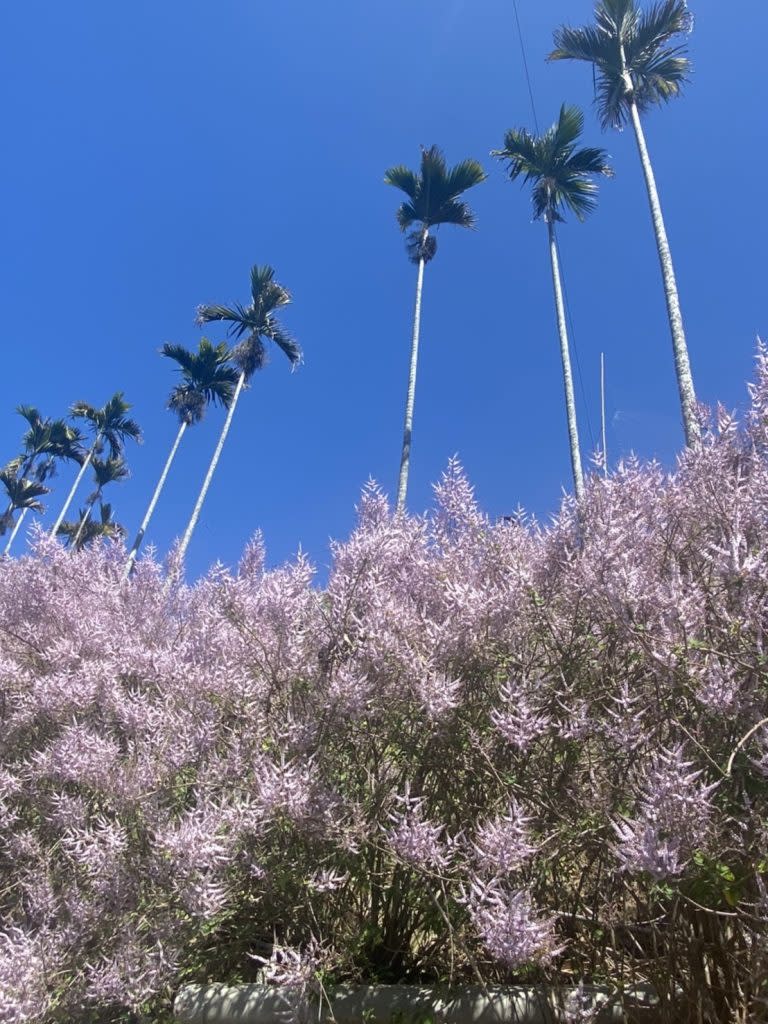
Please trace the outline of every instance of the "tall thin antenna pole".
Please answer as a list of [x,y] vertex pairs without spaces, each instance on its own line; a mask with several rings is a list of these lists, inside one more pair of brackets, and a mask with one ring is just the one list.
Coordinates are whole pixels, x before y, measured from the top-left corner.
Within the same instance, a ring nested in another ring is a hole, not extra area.
[[601,427],[603,466],[604,477],[608,477],[608,460],[606,434],[606,414],[605,391],[605,364],[604,353],[600,354],[600,381],[601,403]]

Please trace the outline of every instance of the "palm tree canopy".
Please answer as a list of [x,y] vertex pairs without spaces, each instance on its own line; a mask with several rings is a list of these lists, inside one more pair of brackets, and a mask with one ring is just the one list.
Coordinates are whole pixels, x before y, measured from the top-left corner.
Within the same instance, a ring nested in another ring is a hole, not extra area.
[[121,482],[130,476],[128,468],[121,455],[111,455],[105,459],[94,457],[91,464],[97,489],[97,495],[109,483]]
[[445,224],[452,224],[470,229],[475,223],[475,216],[469,205],[460,198],[468,189],[481,183],[487,178],[481,165],[475,160],[467,159],[449,169],[442,151],[435,144],[427,149],[422,147],[420,169],[417,173],[402,165],[395,166],[385,172],[384,182],[401,190],[408,197],[398,208],[396,215],[399,226],[404,231],[416,224],[421,227],[409,237],[407,246],[409,257],[417,262],[423,257],[427,262],[435,256],[436,244],[434,239],[427,245],[425,235],[430,228]]
[[544,218],[547,222],[563,220],[562,210],[568,207],[581,221],[596,207],[598,187],[594,179],[595,175],[612,176],[605,151],[597,148],[576,148],[584,127],[584,113],[577,107],[563,105],[557,122],[543,134],[537,135],[525,129],[512,129],[505,134],[504,149],[493,151],[491,155],[506,162],[511,181],[521,177],[526,182],[533,182],[532,196],[535,219]]
[[254,265],[251,270],[251,301],[247,306],[237,303],[230,307],[217,305],[202,305],[197,310],[197,322],[201,325],[213,322],[225,322],[229,324],[229,334],[240,341],[231,354],[232,361],[238,369],[248,379],[266,363],[266,348],[263,342],[264,337],[277,345],[284,353],[293,367],[302,361],[301,348],[279,323],[274,315],[277,310],[289,304],[291,300],[289,292],[274,279],[274,269],[268,265]]
[[78,418],[82,418],[89,422],[96,433],[102,435],[109,445],[113,456],[119,455],[127,438],[141,443],[142,437],[141,430],[137,423],[126,415],[132,406],[124,400],[123,392],[116,392],[100,410],[82,401],[76,402],[71,408],[71,416]]
[[46,494],[50,493],[50,489],[44,486],[38,481],[17,477],[15,470],[10,466],[0,470],[0,481],[3,485],[12,509],[28,509],[43,512],[44,508],[38,499]]
[[107,503],[101,503],[99,520],[91,517],[83,525],[82,520],[86,510],[80,510],[78,520],[74,522],[63,522],[59,528],[58,533],[66,537],[70,543],[74,543],[76,550],[80,550],[87,545],[100,538],[114,539],[125,535],[124,527],[112,519],[112,506]]
[[182,375],[182,382],[173,388],[167,406],[177,414],[180,420],[191,426],[202,419],[207,405],[219,403],[227,409],[231,403],[239,373],[230,365],[231,353],[225,341],[215,346],[206,338],[202,338],[196,353],[179,345],[165,344],[161,350],[162,355],[175,360]]
[[592,63],[597,71],[597,105],[603,127],[621,128],[627,121],[633,99],[641,113],[653,106],[677,96],[690,75],[691,66],[684,43],[674,43],[675,38],[691,31],[693,22],[685,0],[658,0],[644,11],[635,0],[597,0],[593,25],[577,28],[561,26],[554,33],[555,48],[549,56],[550,60],[579,60]]
[[62,419],[54,420],[42,417],[37,409],[31,406],[21,405],[15,411],[27,421],[29,426],[22,438],[23,451],[19,463],[29,466],[40,456],[48,456],[49,471],[45,474],[49,476],[53,469],[53,459],[58,458],[70,460],[82,464],[85,457],[82,444],[83,440],[81,433]]

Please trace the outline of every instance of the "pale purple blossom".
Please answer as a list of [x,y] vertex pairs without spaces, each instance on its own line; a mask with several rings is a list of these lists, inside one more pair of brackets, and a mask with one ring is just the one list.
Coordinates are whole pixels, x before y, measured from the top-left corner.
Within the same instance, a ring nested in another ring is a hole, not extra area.
[[551,719],[538,708],[532,699],[525,684],[520,680],[509,680],[501,687],[500,696],[502,702],[501,707],[491,712],[491,722],[506,741],[521,753],[527,752],[533,743],[548,731]]
[[441,870],[447,867],[451,858],[451,849],[444,839],[445,826],[424,818],[424,799],[410,797],[410,792],[407,788],[405,794],[396,798],[400,808],[389,815],[392,826],[384,831],[390,846],[398,857],[415,868],[427,870]]
[[474,928],[490,955],[512,969],[531,963],[547,963],[562,950],[557,943],[554,928],[554,920],[541,915],[535,908],[529,894],[524,890],[509,890],[498,878],[486,883],[476,879],[471,884],[467,900],[471,920]]
[[517,801],[511,800],[507,814],[495,816],[480,823],[477,830],[472,846],[476,863],[480,869],[492,876],[503,877],[517,870],[533,856],[538,847],[531,841],[529,826],[532,818],[526,816]]

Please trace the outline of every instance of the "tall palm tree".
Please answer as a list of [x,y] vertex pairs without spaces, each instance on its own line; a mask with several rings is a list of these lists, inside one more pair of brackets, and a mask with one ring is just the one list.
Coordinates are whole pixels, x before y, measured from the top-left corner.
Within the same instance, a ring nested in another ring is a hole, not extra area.
[[141,430],[137,423],[126,415],[131,407],[124,399],[122,392],[116,392],[100,410],[82,401],[74,404],[71,409],[71,415],[76,418],[82,418],[89,424],[94,432],[94,438],[65,502],[51,531],[51,536],[55,536],[58,532],[85,473],[95,456],[102,451],[105,442],[109,445],[111,456],[121,455],[127,438],[140,442],[142,438]]
[[178,560],[182,562],[200,515],[201,510],[224,446],[241,392],[253,375],[265,365],[267,354],[264,338],[271,341],[286,355],[293,368],[303,359],[300,347],[278,322],[274,315],[277,310],[288,305],[291,300],[289,292],[274,279],[273,267],[254,265],[251,270],[251,302],[246,306],[236,304],[232,306],[204,305],[198,308],[197,320],[200,325],[215,322],[229,323],[229,332],[238,342],[232,352],[232,361],[238,372],[237,380],[222,430],[188,525],[178,551]]
[[219,403],[226,409],[232,401],[239,373],[230,363],[231,353],[225,341],[215,346],[206,338],[202,338],[196,354],[179,345],[165,344],[161,350],[162,354],[176,362],[182,376],[181,382],[174,387],[170,394],[167,407],[178,416],[179,427],[176,437],[128,557],[123,578],[128,578],[131,572],[150,521],[186,429],[202,420],[208,405]]
[[[84,457],[81,433],[61,419],[44,418],[34,406],[22,405],[15,410],[27,421],[28,427],[22,438],[22,452],[11,465],[15,468],[16,476],[21,480],[29,478],[41,484],[55,473],[57,459],[70,460],[82,463]],[[17,507],[21,509],[21,513],[5,550],[8,552],[28,511],[35,506],[13,506],[9,504],[4,515],[0,517],[0,536],[13,525],[13,513]]]
[[581,221],[596,207],[598,189],[594,176],[611,174],[605,151],[593,148],[576,148],[584,128],[584,114],[576,107],[563,105],[557,122],[540,136],[525,130],[511,130],[506,133],[503,150],[493,151],[492,155],[506,162],[511,181],[521,177],[533,185],[532,192],[534,219],[543,219],[547,225],[557,324],[559,333],[571,461],[575,492],[579,501],[583,496],[584,488],[573,383],[555,224],[564,219],[561,211],[566,207]]
[[471,209],[460,197],[467,191],[485,180],[486,175],[478,161],[467,159],[449,169],[440,149],[434,145],[428,149],[422,147],[420,171],[416,173],[403,165],[392,167],[385,174],[384,182],[401,190],[408,197],[399,207],[396,215],[399,226],[404,231],[417,225],[407,236],[406,249],[410,260],[418,266],[416,293],[403,436],[397,494],[397,511],[404,512],[406,500],[412,438],[424,275],[425,265],[435,257],[438,243],[431,230],[445,223],[467,228],[474,227],[475,217]]
[[9,503],[9,510],[4,514],[3,518],[8,526],[13,523],[13,512],[20,509],[23,513],[16,522],[3,552],[4,556],[8,554],[23,520],[24,514],[28,509],[42,513],[45,509],[38,499],[44,495],[50,493],[50,489],[46,487],[38,480],[31,480],[19,474],[17,464],[12,463],[0,471],[0,480],[5,490]]
[[96,487],[86,500],[86,508],[81,514],[78,532],[74,536],[73,545],[77,547],[97,501],[101,502],[104,488],[111,483],[121,482],[129,477],[129,472],[122,455],[111,455],[104,459],[94,456],[91,463]]
[[100,514],[98,518],[92,516],[83,524],[83,516],[85,510],[81,510],[78,522],[63,522],[59,532],[67,538],[73,549],[80,550],[99,538],[114,539],[125,535],[125,528],[113,520],[111,504],[102,502],[100,506]]
[[597,72],[597,104],[603,128],[622,128],[629,121],[633,126],[647,189],[665,293],[686,445],[695,446],[701,438],[695,393],[674,268],[657,186],[640,116],[653,107],[678,96],[690,73],[690,62],[684,45],[673,41],[691,30],[692,19],[685,0],[659,0],[644,11],[636,0],[597,0],[594,24],[580,28],[561,26],[554,34],[555,47],[549,60],[579,60],[591,63]]

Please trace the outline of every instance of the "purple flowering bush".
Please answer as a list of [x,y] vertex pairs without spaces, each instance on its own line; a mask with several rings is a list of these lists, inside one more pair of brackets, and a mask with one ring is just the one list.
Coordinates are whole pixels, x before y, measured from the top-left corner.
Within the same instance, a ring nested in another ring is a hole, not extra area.
[[668,1021],[741,1021],[765,1019],[768,963],[768,355],[761,348],[748,420],[742,427],[721,410],[699,450],[684,453],[675,473],[629,461],[607,479],[593,478],[580,509],[567,499],[553,523],[487,521],[456,463],[436,488],[435,510],[425,517],[397,517],[374,486],[365,489],[352,537],[335,545],[328,585],[317,587],[307,560],[267,571],[258,537],[234,574],[218,566],[192,587],[147,557],[127,585],[121,581],[124,552],[112,544],[71,554],[40,534],[30,555],[0,565],[0,1022],[157,1020],[184,981],[267,979],[301,992],[343,980],[508,981],[655,987]]

